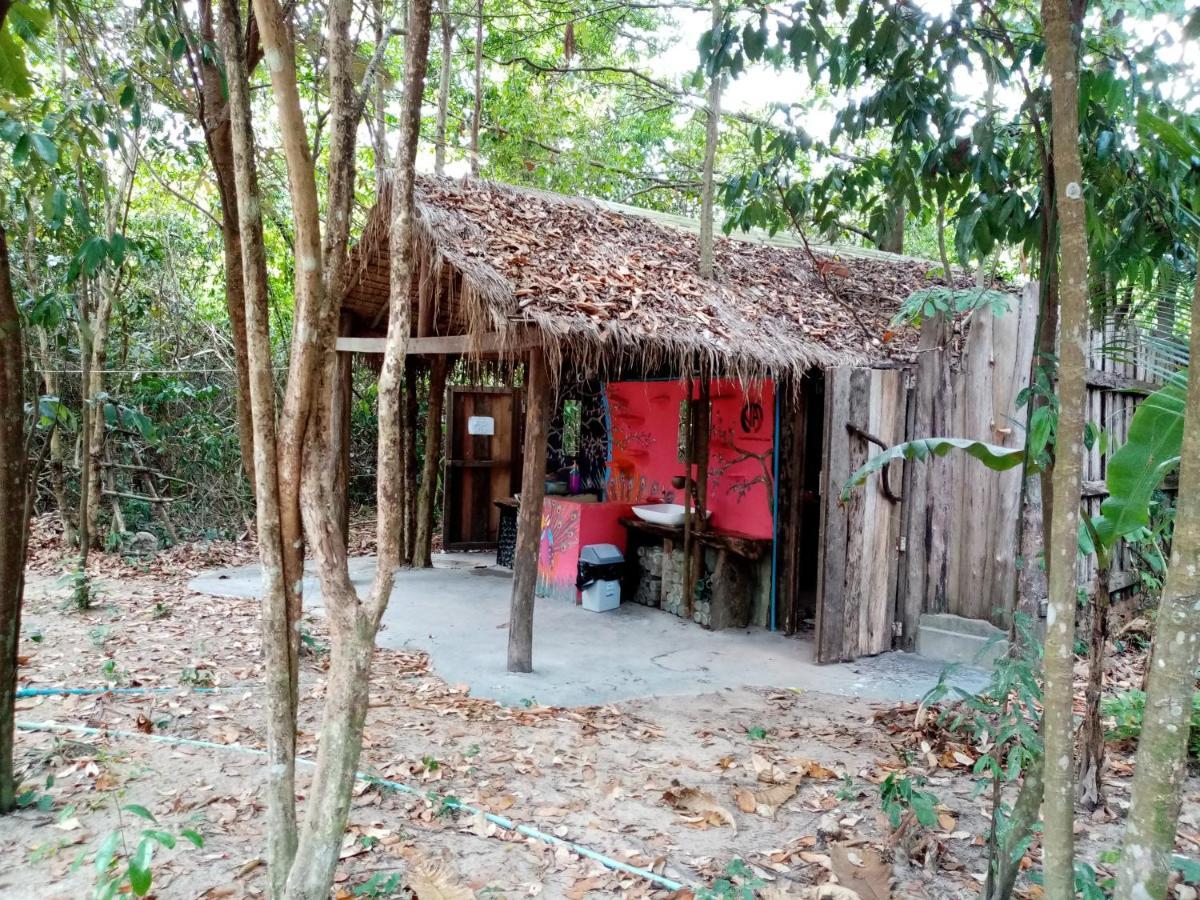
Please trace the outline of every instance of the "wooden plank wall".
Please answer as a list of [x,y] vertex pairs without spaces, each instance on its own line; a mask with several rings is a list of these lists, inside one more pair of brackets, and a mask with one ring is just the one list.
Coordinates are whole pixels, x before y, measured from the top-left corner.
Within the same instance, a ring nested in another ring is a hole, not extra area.
[[[969,618],[988,619],[997,624],[1004,623],[1013,598],[1016,573],[1016,523],[1019,517],[1021,470],[997,473],[958,453],[955,460],[954,500],[956,507],[951,535],[947,590],[949,612]],[[951,434],[1016,448],[1025,445],[1025,409],[1018,409],[1017,397],[1027,384],[1035,342],[1038,301],[1036,285],[1027,285],[1013,309],[1000,316],[978,313],[973,317],[954,387]]]
[[[1087,376],[1088,381],[1087,420],[1107,432],[1109,455],[1125,443],[1133,413],[1142,398],[1160,386],[1159,366],[1154,363],[1155,349],[1143,340],[1138,328],[1109,321],[1092,330]],[[1098,514],[1105,496],[1106,457],[1101,454],[1101,446],[1097,443],[1085,449],[1083,507],[1089,517]],[[1118,592],[1135,585],[1137,577],[1130,551],[1121,541],[1113,557],[1110,573],[1110,590]],[[1090,591],[1095,590],[1097,562],[1093,555],[1078,562],[1079,583]],[[1105,348],[1121,347],[1126,356],[1120,356]]]
[[[1021,493],[1021,469],[999,474],[958,453],[932,463],[905,464],[904,547],[897,592],[896,617],[903,624],[899,646],[911,649],[922,612],[948,612],[1005,626],[1015,595],[1017,571],[1016,527]],[[926,323],[921,357],[913,372],[908,398],[906,439],[942,434],[978,439],[1010,447],[1024,444],[1025,409],[1017,409],[1017,396],[1028,382],[1036,333],[1037,285],[1027,285],[1015,310],[998,317],[979,314],[971,325],[957,371],[950,372],[948,355],[936,349],[935,323]],[[1110,452],[1124,443],[1132,413],[1142,396],[1155,388],[1154,367],[1144,362],[1152,351],[1139,345],[1135,329],[1110,325],[1093,330],[1088,379],[1088,418],[1109,433]],[[1084,508],[1088,514],[1097,513],[1104,496],[1105,461],[1098,443],[1084,453]],[[1132,585],[1134,574],[1128,551],[1123,548],[1114,555],[1113,590]],[[1094,589],[1096,565],[1094,557],[1079,562],[1080,585]],[[1116,360],[1104,349],[1119,342],[1134,349],[1131,363]]]
[[905,375],[902,370],[840,367],[826,373],[825,446],[825,470],[822,477],[823,515],[817,617],[817,660],[823,662],[852,659],[890,649],[899,557],[900,504],[888,500],[877,483],[855,492],[843,503],[839,498],[842,484],[878,449],[847,429],[848,424],[875,436],[890,445],[903,439],[906,421]]
[[[1020,503],[1021,470],[994,473],[976,461],[956,452],[938,460],[905,465],[904,551],[900,569],[895,618],[901,623],[900,646],[912,649],[921,613],[945,612],[1004,623],[1013,597],[1016,574],[1016,524]],[[1024,444],[1024,411],[1017,408],[1017,395],[1027,385],[1035,338],[1038,300],[1035,285],[1030,285],[1007,315],[976,314],[971,322],[957,371],[951,372],[949,353],[937,348],[944,337],[942,323],[926,321],[922,336],[922,351],[910,385],[906,439],[943,435],[972,438],[1010,447]]]

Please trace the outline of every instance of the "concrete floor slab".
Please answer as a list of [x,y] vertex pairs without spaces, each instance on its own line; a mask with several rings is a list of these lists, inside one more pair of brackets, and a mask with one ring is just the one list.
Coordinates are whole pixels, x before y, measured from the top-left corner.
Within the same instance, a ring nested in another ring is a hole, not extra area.
[[[511,705],[530,702],[563,706],[584,706],[649,696],[697,695],[725,688],[757,686],[802,690],[883,700],[917,700],[937,681],[943,665],[913,654],[889,653],[843,665],[815,665],[811,640],[789,638],[754,627],[712,632],[661,611],[629,603],[606,613],[593,613],[566,603],[538,598],[535,608],[533,674],[512,674],[505,671],[511,572],[490,564],[494,558],[487,554],[435,555],[435,569],[399,571],[377,643],[384,648],[427,650],[438,673],[451,684],[468,683],[473,694]],[[218,596],[257,597],[261,577],[257,565],[203,573],[190,583],[193,590]],[[365,594],[374,576],[375,559],[365,556],[350,560],[351,581]],[[955,673],[954,683],[974,691],[986,684],[986,672],[964,668]],[[321,612],[320,588],[314,575],[307,575],[304,587],[306,609]]]

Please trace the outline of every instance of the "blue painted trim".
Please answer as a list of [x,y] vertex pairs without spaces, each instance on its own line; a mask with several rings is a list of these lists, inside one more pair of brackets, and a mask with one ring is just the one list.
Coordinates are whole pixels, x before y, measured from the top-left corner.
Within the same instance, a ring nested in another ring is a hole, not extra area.
[[611,465],[613,453],[613,433],[611,412],[607,390],[608,381],[602,381],[600,387],[600,394],[604,417],[606,433],[607,448],[603,481],[598,492],[602,502],[607,500],[607,485],[611,477]]
[[777,629],[777,582],[779,526],[779,481],[781,434],[781,405],[779,401],[779,382],[775,381],[773,388],[775,430],[773,446],[773,485],[772,524],[773,529],[771,571],[770,618],[770,630],[774,633]]

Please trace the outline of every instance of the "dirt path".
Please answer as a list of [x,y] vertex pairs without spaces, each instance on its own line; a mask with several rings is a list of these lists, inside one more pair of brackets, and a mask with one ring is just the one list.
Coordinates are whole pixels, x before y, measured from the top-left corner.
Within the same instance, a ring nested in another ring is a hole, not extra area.
[[[784,885],[820,883],[848,864],[898,897],[970,897],[978,892],[989,806],[967,774],[975,749],[923,748],[907,729],[876,724],[874,705],[816,694],[743,689],[688,698],[646,699],[597,709],[505,708],[438,679],[424,655],[379,650],[376,659],[362,768],[429,793],[409,795],[362,783],[356,795],[337,885],[340,897],[404,869],[410,852],[443,859],[482,897],[667,897],[671,892],[452,809],[440,798],[453,797],[691,886],[713,883],[740,857],[752,878]],[[22,686],[163,687],[170,693],[31,697],[19,701],[19,721],[73,723],[134,733],[129,738],[26,732],[18,738],[18,761],[27,783],[46,796],[42,803],[0,821],[0,894],[7,898],[77,898],[87,896],[94,881],[93,855],[108,832],[122,823],[131,841],[145,824],[121,808],[134,803],[148,809],[168,833],[192,829],[205,837],[202,850],[184,842],[155,856],[154,889],[159,898],[260,897],[263,883],[259,760],[230,748],[193,748],[153,742],[151,734],[259,748],[263,742],[256,604],[193,594],[182,585],[195,568],[215,561],[175,555],[146,570],[111,563],[92,609],[69,610],[65,589],[53,575],[32,575],[24,620]],[[929,775],[927,787],[940,801],[937,827],[920,830],[909,855],[889,842],[890,826],[879,810],[879,782],[906,766]],[[314,756],[325,661],[322,623],[308,620],[302,682],[301,755]],[[1093,859],[1118,840],[1119,826],[1103,815],[1085,823],[1084,849]],[[1185,812],[1185,830],[1197,830],[1195,781]],[[1112,790],[1118,804],[1124,788],[1117,776]],[[301,768],[301,794],[310,771]]]

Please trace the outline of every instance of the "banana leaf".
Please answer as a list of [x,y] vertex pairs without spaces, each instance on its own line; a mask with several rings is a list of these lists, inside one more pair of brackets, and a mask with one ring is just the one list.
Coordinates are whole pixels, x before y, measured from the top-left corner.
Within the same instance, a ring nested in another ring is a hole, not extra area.
[[871,458],[851,476],[841,491],[841,501],[847,501],[853,489],[865,484],[870,475],[879,471],[893,462],[904,460],[924,461],[932,457],[944,457],[952,450],[961,450],[995,471],[1004,471],[1020,465],[1025,461],[1025,447],[1006,447],[972,439],[935,437],[915,440],[895,445]]
[[1154,493],[1179,463],[1186,401],[1186,372],[1175,375],[1165,386],[1149,396],[1138,406],[1130,422],[1127,440],[1107,461],[1106,483],[1109,496],[1102,502],[1100,513],[1093,521],[1097,539],[1103,546],[1112,547],[1117,540],[1148,524],[1150,506]]

